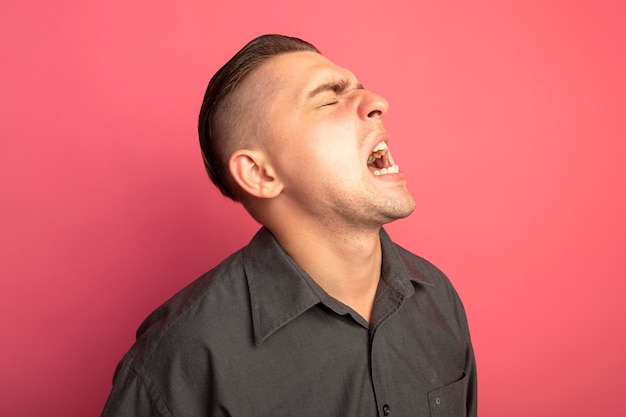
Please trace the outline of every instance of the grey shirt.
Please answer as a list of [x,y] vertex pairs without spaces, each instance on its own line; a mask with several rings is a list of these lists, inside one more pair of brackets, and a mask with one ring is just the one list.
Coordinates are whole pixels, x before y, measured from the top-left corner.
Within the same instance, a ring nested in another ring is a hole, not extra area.
[[476,379],[475,362],[463,305],[448,279],[435,266],[392,243],[385,231],[381,230],[383,257],[381,276],[370,324],[351,309],[323,291],[282,249],[269,231],[263,227],[247,246],[195,281],[153,312],[139,328],[136,342],[119,364],[115,374],[113,388],[102,416],[185,416],[278,417],[334,416],[338,417],[409,416],[476,416]]

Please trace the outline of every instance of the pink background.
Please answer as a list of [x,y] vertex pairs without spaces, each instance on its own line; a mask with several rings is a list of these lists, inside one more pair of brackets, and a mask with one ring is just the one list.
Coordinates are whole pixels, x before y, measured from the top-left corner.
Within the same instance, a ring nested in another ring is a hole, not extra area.
[[397,242],[433,261],[451,277],[466,304],[479,364],[480,417],[625,415],[626,328],[626,183],[626,11],[622,1],[413,1],[383,2],[322,0],[308,3],[273,0],[261,2],[153,1],[42,1],[3,0],[0,9],[0,208],[0,416],[83,416],[99,414],[108,393],[115,364],[132,343],[135,329],[154,307],[248,241],[257,228],[240,207],[223,199],[210,184],[203,171],[195,129],[202,94],[211,74],[248,40],[261,33],[274,32],[300,36],[316,44],[329,58],[353,70],[366,86],[386,97],[392,105],[386,123],[391,135],[393,156],[408,176],[419,206],[412,217],[387,227]]

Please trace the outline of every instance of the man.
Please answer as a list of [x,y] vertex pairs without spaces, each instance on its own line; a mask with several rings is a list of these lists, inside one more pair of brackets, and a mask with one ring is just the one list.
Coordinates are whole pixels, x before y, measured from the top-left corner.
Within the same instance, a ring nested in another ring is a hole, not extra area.
[[187,287],[150,315],[139,329],[137,341],[118,366],[104,416],[338,416],[476,416],[476,369],[463,305],[447,278],[431,264],[392,243],[381,225],[409,215],[414,210],[415,200],[406,188],[405,179],[388,150],[389,139],[382,123],[389,106],[385,99],[361,86],[353,74],[326,59],[310,44],[295,38],[267,34],[250,42],[215,74],[208,86],[199,119],[200,140],[207,172],[223,194],[240,202],[263,227],[248,245]]

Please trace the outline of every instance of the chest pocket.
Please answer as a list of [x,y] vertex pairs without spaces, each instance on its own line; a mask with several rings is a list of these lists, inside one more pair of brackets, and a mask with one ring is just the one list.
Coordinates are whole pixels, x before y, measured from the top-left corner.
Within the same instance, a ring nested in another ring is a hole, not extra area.
[[453,383],[428,393],[428,397],[431,417],[466,417],[467,413],[467,408],[466,404],[467,398],[468,378],[465,374],[463,378]]

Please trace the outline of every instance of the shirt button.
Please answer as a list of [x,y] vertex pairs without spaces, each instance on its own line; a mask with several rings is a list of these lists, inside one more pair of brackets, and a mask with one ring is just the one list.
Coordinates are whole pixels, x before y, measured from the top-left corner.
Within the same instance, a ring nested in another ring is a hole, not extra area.
[[384,404],[382,410],[383,408],[383,412],[384,416],[388,416],[390,413],[390,408],[388,404]]

